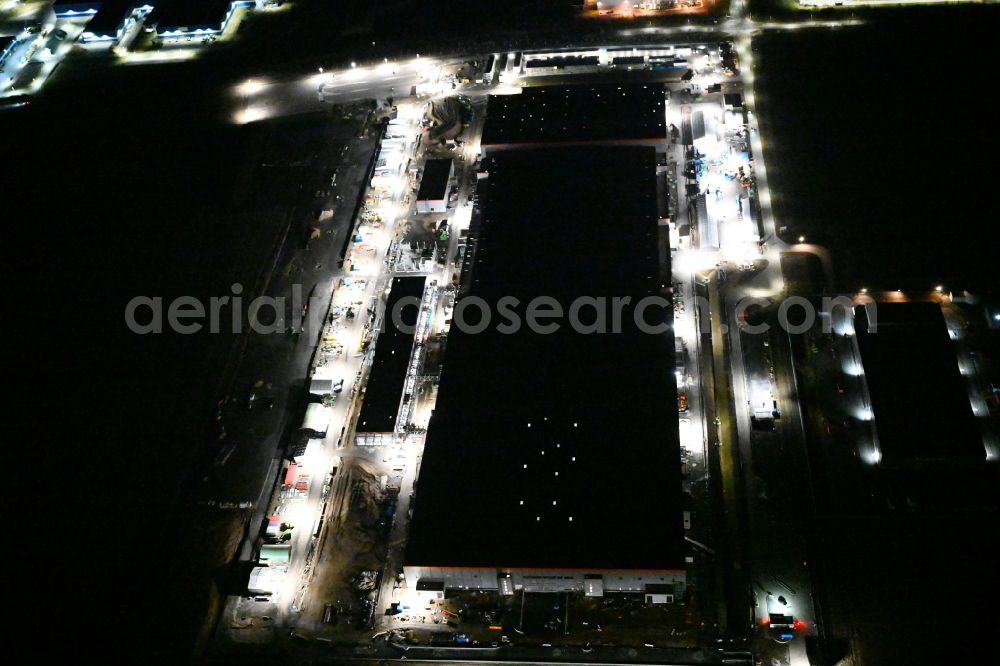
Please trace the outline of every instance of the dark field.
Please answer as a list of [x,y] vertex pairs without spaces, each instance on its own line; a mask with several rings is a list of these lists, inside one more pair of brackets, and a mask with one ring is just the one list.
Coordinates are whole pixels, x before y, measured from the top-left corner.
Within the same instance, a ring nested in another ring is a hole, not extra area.
[[999,204],[990,186],[998,140],[989,118],[985,88],[995,76],[995,14],[978,9],[933,9],[891,13],[864,26],[829,31],[774,32],[755,39],[758,105],[777,222],[787,227],[786,240],[802,235],[832,249],[836,279],[842,289],[900,289],[927,292],[940,283],[955,291],[996,289],[997,244],[990,242]]

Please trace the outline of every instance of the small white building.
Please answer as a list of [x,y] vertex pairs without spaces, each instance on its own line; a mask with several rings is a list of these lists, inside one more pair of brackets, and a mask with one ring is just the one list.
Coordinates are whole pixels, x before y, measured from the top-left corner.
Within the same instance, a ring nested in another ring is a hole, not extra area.
[[309,393],[313,395],[320,396],[329,395],[333,394],[337,386],[343,386],[343,380],[332,377],[323,378],[313,377],[310,382]]
[[326,436],[332,415],[332,409],[320,403],[311,403],[307,408],[305,418],[302,425],[303,429],[311,430],[315,433],[317,438],[322,438]]

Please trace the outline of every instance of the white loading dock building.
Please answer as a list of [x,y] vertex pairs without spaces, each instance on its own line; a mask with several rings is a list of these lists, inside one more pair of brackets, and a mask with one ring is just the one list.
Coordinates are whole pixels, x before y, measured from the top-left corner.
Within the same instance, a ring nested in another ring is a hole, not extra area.
[[[544,593],[583,590],[586,596],[601,597],[607,592],[623,592],[670,595],[671,602],[676,595],[683,595],[686,584],[686,571],[680,570],[597,569],[583,570],[537,568],[476,568],[404,566],[404,574],[407,581],[413,581],[419,596],[442,599],[447,589],[464,589],[496,591],[503,596],[513,595],[517,589],[532,593]],[[666,599],[649,603],[666,603]]]
[[310,382],[309,392],[310,394],[320,396],[333,394],[337,385],[342,385],[342,380],[331,378],[323,378],[313,377]]
[[331,418],[332,413],[332,409],[319,403],[310,403],[307,408],[305,418],[302,425],[302,429],[312,430],[318,438],[322,438],[326,436]]

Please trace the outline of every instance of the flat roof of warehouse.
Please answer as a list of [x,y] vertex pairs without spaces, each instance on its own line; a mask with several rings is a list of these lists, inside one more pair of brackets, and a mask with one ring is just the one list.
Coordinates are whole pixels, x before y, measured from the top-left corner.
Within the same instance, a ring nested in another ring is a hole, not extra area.
[[[576,333],[563,319],[557,332],[539,335],[525,325],[511,335],[497,331],[495,323],[477,335],[452,324],[436,406],[428,430],[405,560],[410,566],[676,570],[685,569],[672,331],[657,335],[640,332],[633,322],[631,306],[625,306],[620,333]],[[521,300],[516,310],[523,319],[526,303],[539,294],[556,298],[565,308],[576,296],[640,298],[659,292],[654,147],[637,146],[578,146],[500,152],[492,156],[470,291],[494,307],[506,295]],[[654,310],[659,322],[673,323],[670,307]],[[584,310],[580,316],[592,324],[594,309]]]
[[451,158],[438,158],[436,159],[428,159],[425,163],[424,170],[417,196],[417,200],[422,201],[443,199],[447,192],[447,187],[451,174],[452,162]]
[[422,298],[426,277],[415,277],[398,277],[394,279],[386,305],[383,327],[376,341],[375,352],[356,429],[360,433],[384,433],[394,431],[405,384],[406,374],[414,339],[412,328],[416,324],[419,307],[406,306],[401,311],[403,324],[411,330],[405,333],[393,325],[391,313],[395,305],[404,297]]
[[546,142],[578,143],[585,142],[621,142],[665,139],[667,132],[665,117],[665,88],[661,82],[639,83],[581,84],[559,86],[525,87],[520,94],[489,96],[487,110],[487,121],[481,144],[487,147],[514,144]]
[[183,27],[194,28],[202,26],[218,26],[225,17],[232,0],[161,0],[156,4],[155,17],[161,29],[165,27]]
[[97,12],[87,23],[85,27],[86,31],[96,34],[107,33],[115,33],[125,17],[128,10],[135,4],[135,0],[103,0]]
[[883,460],[898,461],[938,460],[942,461],[985,460],[985,451],[979,426],[972,411],[966,383],[960,372],[954,344],[950,338],[941,307],[935,303],[877,303],[876,332],[869,333],[865,307],[855,307],[855,328],[872,405]]
[[99,9],[102,3],[100,0],[95,0],[91,2],[82,2],[74,0],[56,0],[51,4],[57,15],[68,15],[80,13],[95,12]]

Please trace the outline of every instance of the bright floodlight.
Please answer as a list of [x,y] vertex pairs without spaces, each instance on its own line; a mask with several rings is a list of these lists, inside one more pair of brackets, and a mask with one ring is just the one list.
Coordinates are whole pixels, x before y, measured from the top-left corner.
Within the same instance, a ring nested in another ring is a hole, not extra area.
[[265,119],[269,116],[268,112],[261,108],[251,107],[236,113],[235,122],[239,124],[245,124],[254,122]]
[[881,452],[877,449],[874,449],[867,451],[863,454],[863,458],[867,463],[872,465],[876,465],[880,462],[882,457]]
[[309,87],[318,87],[325,83],[331,82],[335,79],[332,74],[324,73],[321,72],[310,76],[305,79],[306,83]]
[[239,94],[247,96],[254,95],[258,93],[266,87],[267,82],[259,79],[249,79],[238,86],[238,90]]
[[845,372],[852,376],[861,376],[863,373],[863,368],[856,360],[851,360],[846,363]]

